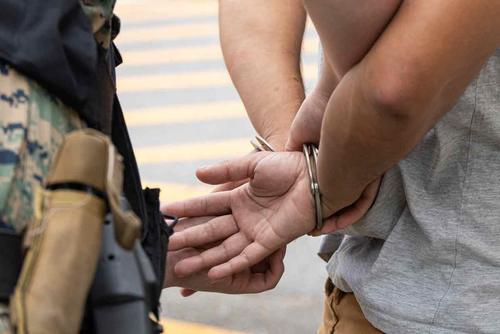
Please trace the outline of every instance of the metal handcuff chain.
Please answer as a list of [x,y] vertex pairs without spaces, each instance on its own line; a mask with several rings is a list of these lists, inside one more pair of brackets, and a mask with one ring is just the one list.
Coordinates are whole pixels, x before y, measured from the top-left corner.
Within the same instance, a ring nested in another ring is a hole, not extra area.
[[[319,230],[323,227],[324,223],[322,211],[322,207],[321,196],[317,174],[318,148],[312,144],[303,144],[303,151],[305,158],[310,182],[310,186],[311,192],[314,202],[315,216],[316,224],[315,229]],[[276,152],[274,149],[265,139],[258,135],[255,136],[256,142],[252,140],[251,141],[252,146],[254,147],[256,151],[263,151]]]

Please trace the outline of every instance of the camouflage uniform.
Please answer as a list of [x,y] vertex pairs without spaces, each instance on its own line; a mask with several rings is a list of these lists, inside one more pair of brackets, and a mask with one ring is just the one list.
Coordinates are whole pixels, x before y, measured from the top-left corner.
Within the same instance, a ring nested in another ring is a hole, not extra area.
[[[42,87],[0,60],[0,125],[2,130],[0,134],[0,228],[14,230],[19,233],[34,219],[34,199],[37,189],[42,186],[56,151],[66,133],[86,126],[75,111],[68,107]],[[81,0],[81,4],[85,13],[90,19],[94,36],[98,44],[105,48],[109,48],[111,41],[111,25],[115,0]],[[8,310],[6,306],[0,304],[0,334],[10,333],[8,322]]]

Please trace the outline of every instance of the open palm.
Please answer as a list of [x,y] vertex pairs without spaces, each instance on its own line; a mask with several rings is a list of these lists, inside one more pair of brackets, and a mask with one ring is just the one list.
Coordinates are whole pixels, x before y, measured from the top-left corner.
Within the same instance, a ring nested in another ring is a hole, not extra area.
[[[167,268],[167,273],[164,288],[169,287],[176,286],[193,291],[203,291],[216,292],[230,294],[257,293],[273,289],[279,281],[284,271],[283,259],[285,254],[285,248],[281,248],[268,257],[268,268],[264,271],[255,272],[251,267],[236,274],[228,276],[220,280],[214,282],[208,278],[208,270],[203,270],[187,277],[178,277],[174,271],[175,264],[185,259],[200,255],[203,250],[192,248],[185,248],[177,251],[169,251],[167,255],[167,261],[171,266]],[[190,294],[182,293],[186,296]]]
[[[286,252],[286,247],[281,248],[256,265],[239,273],[229,276],[215,282],[208,278],[208,270],[202,270],[192,275],[181,277],[175,273],[176,264],[183,260],[200,254],[209,248],[218,245],[218,243],[211,243],[195,248],[184,248],[180,250],[172,251],[168,251],[167,256],[167,262],[165,279],[163,287],[181,287],[181,294],[186,297],[191,295],[197,291],[203,291],[216,292],[230,294],[257,293],[272,289],[276,286],[283,274],[284,270],[283,260]],[[174,227],[175,233],[203,224],[215,217],[196,217],[198,218],[181,219],[178,224]]]
[[221,164],[198,170],[198,177],[206,183],[217,184],[249,178],[249,182],[231,191],[212,193],[205,196],[167,205],[166,210],[172,214],[182,217],[217,216],[204,224],[187,229],[175,234],[170,241],[170,251],[177,250],[187,247],[195,247],[225,239],[220,244],[181,261],[176,265],[175,272],[181,276],[188,276],[209,267],[208,276],[213,279],[220,279],[242,271],[251,267],[289,242],[314,229],[314,219],[313,202],[309,186],[309,182],[303,154],[299,152],[276,153],[262,152]]

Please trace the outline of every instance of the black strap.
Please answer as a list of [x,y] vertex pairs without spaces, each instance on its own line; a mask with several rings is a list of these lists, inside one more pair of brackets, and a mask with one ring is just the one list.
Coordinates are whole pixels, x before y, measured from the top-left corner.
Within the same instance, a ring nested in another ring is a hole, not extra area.
[[0,303],[8,303],[10,296],[14,290],[22,265],[22,237],[9,231],[0,230]]
[[92,186],[85,184],[74,182],[68,182],[66,183],[50,184],[46,186],[46,189],[54,191],[57,190],[71,190],[83,192],[93,195],[105,201],[107,201],[107,197],[106,193]]
[[93,78],[96,72],[97,56],[96,44],[89,19],[82,9],[81,1],[75,0],[0,0],[0,57],[26,76],[36,81],[64,102],[79,111],[89,97],[89,90],[93,88]]
[[124,193],[131,206],[132,209],[144,224],[147,218],[145,199],[142,191],[142,187],[138,168],[132,146],[120,104],[116,95],[113,111],[112,133],[111,133],[112,141],[120,154],[124,157],[124,180],[126,180],[123,186]]

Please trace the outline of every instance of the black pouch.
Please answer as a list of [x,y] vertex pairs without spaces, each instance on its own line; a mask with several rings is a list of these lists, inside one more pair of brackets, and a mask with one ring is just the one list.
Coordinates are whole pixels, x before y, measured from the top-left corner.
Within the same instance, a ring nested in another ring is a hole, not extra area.
[[14,290],[21,268],[22,262],[22,237],[14,232],[0,229],[0,303],[6,303],[8,304],[10,296]]
[[[121,155],[124,156],[124,178],[126,181],[124,184],[124,192],[133,210],[141,219],[142,223],[141,243],[146,254],[150,260],[158,282],[158,290],[155,297],[159,304],[159,300],[164,279],[166,262],[166,254],[168,246],[168,239],[171,234],[170,228],[165,224],[159,206],[159,189],[148,189],[142,190],[139,172],[126,126],[118,99],[115,97],[113,112],[112,135],[113,141]],[[155,311],[157,317],[159,313],[159,306]]]
[[166,256],[168,248],[168,240],[172,232],[170,228],[164,221],[163,216],[160,211],[160,203],[159,199],[160,189],[153,189],[147,188],[143,191],[146,205],[147,220],[143,227],[142,239],[141,241],[143,248],[150,260],[159,283],[159,288],[157,292],[157,300],[159,300],[164,280],[166,265]]

